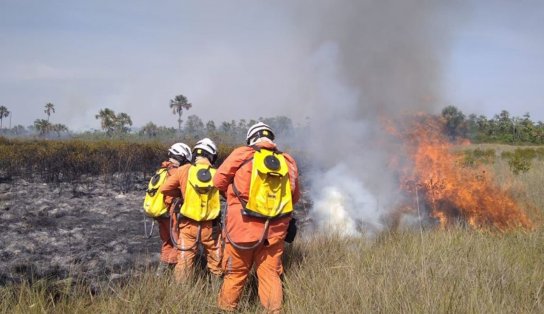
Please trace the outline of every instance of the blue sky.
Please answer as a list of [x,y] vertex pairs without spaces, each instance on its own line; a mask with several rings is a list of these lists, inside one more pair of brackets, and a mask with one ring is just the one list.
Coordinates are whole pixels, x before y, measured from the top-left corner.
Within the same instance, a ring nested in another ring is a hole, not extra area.
[[[162,125],[176,126],[176,117],[169,112],[167,101],[182,92],[195,105],[188,113],[217,121],[283,114],[302,119],[312,109],[304,92],[305,82],[314,76],[305,61],[313,58],[304,34],[299,31],[296,15],[285,2],[225,1],[136,1],[0,0],[0,104],[8,107],[13,113],[12,124],[30,125],[36,118],[44,118],[43,107],[47,102],[54,102],[57,112],[51,119],[67,124],[72,129],[98,128],[99,124],[94,115],[102,108],[108,107],[120,112],[128,112],[137,127],[149,121]],[[465,9],[454,13],[448,50],[441,61],[441,98],[437,101],[436,110],[453,103],[467,113],[491,115],[505,108],[517,116],[529,111],[535,120],[544,120],[544,2],[534,0],[500,1],[468,1]]]
[[505,109],[519,116],[529,111],[534,119],[544,120],[544,1],[491,1],[472,4],[467,23],[456,30],[450,62],[447,69],[447,94],[454,104],[470,112],[492,115],[500,110]]

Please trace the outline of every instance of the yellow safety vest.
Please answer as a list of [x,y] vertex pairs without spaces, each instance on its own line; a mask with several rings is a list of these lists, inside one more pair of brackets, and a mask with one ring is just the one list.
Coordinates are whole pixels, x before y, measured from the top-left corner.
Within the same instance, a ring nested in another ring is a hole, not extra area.
[[183,216],[196,221],[207,221],[212,220],[218,217],[220,213],[220,200],[219,191],[213,185],[213,177],[215,174],[216,170],[209,165],[203,164],[195,164],[190,167],[188,176],[188,180],[184,196],[184,202],[181,208],[180,212]]

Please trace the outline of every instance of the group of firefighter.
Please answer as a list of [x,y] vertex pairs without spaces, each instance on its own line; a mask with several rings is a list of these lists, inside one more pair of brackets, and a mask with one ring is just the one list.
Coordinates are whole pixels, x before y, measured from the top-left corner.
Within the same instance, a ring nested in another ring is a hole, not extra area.
[[[259,121],[248,129],[245,145],[237,148],[226,158],[218,168],[213,167],[219,154],[216,145],[209,137],[198,141],[192,150],[185,143],[176,143],[169,148],[168,161],[162,162],[161,169],[168,174],[158,190],[165,196],[163,201],[169,213],[157,218],[162,245],[159,269],[172,269],[176,282],[186,282],[193,272],[200,245],[206,257],[206,264],[212,278],[218,282],[223,278],[217,301],[220,310],[235,311],[251,269],[255,267],[258,284],[258,294],[261,303],[267,312],[280,312],[283,296],[281,277],[283,271],[282,258],[284,242],[293,236],[291,231],[296,228],[292,217],[293,207],[300,197],[297,164],[291,156],[276,147],[273,129]],[[226,199],[226,206],[221,207],[220,195]]]

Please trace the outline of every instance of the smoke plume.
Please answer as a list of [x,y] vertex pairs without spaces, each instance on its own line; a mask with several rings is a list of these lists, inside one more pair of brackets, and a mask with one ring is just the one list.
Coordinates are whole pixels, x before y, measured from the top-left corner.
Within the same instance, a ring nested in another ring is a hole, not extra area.
[[295,8],[298,29],[306,36],[311,57],[308,63],[315,78],[306,86],[311,107],[310,119],[311,127],[307,150],[310,154],[314,165],[311,188],[314,201],[313,216],[318,227],[329,230],[336,229],[348,234],[362,234],[370,236],[386,227],[385,221],[400,200],[397,183],[388,163],[398,147],[383,130],[382,121],[393,120],[403,114],[433,111],[433,106],[440,105],[441,60],[447,60],[449,24],[445,12],[448,8],[433,1],[408,0],[404,1],[354,1],[309,1]]

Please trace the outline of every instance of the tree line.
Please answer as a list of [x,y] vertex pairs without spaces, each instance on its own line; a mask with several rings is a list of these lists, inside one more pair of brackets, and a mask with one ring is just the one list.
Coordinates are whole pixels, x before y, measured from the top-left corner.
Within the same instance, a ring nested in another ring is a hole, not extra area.
[[[249,126],[257,122],[255,119],[248,120],[242,119],[238,120],[224,121],[216,125],[216,121],[210,120],[205,122],[196,115],[189,115],[184,123],[182,116],[184,112],[192,108],[192,105],[185,96],[180,94],[169,101],[169,108],[177,118],[178,128],[159,126],[150,121],[140,129],[134,130],[132,119],[129,114],[122,112],[117,113],[109,108],[100,109],[94,118],[100,121],[100,131],[89,131],[78,133],[72,133],[64,124],[54,124],[50,122],[50,116],[56,112],[54,103],[47,103],[44,107],[45,119],[36,119],[32,126],[26,127],[18,125],[10,129],[2,129],[2,120],[11,114],[5,106],[0,106],[0,134],[11,135],[37,135],[41,137],[48,137],[56,134],[58,138],[64,133],[72,137],[95,138],[123,138],[129,136],[165,140],[181,136],[190,141],[206,136],[216,138],[226,143],[238,143],[244,139]],[[260,117],[259,121],[263,121],[281,133],[293,132],[294,125],[290,118],[282,116],[267,118]]]
[[55,113],[55,107],[53,103],[49,102],[44,105],[44,112],[48,117],[45,119],[36,119],[33,124],[27,128],[21,125],[17,125],[9,129],[4,129],[4,119],[10,117],[11,113],[6,106],[0,106],[0,134],[15,135],[24,135],[36,133],[40,135],[40,136],[44,136],[50,133],[56,133],[59,138],[61,134],[68,132],[68,128],[64,124],[56,123],[51,123],[50,118],[51,114]]
[[520,117],[511,115],[508,111],[504,110],[490,118],[482,115],[471,114],[467,116],[455,106],[446,106],[441,113],[441,117],[444,122],[444,132],[453,139],[460,137],[469,139],[473,142],[478,143],[528,144],[544,144],[544,123],[541,121],[532,121],[529,112]]
[[[32,125],[26,128],[20,124],[14,127],[6,130],[3,125],[3,120],[11,115],[11,113],[6,106],[0,106],[0,133],[10,135],[28,135],[37,134],[44,137],[54,132],[59,138],[62,133],[69,133],[69,129],[63,124],[52,124],[50,121],[51,114],[55,113],[55,105],[49,101],[45,106],[44,112],[47,116],[47,119],[36,119]],[[99,111],[95,118],[100,120],[101,128],[107,136],[111,136],[130,133],[133,119],[127,114],[123,112],[116,114],[112,109],[104,108]],[[182,127],[182,121],[181,117],[184,109],[188,111],[192,106],[184,95],[178,95],[171,99],[169,104],[174,114],[178,115],[178,129],[181,133]]]
[[[123,112],[117,113],[109,108],[101,109],[94,117],[100,121],[101,131],[88,131],[77,134],[72,133],[64,124],[50,122],[51,115],[55,113],[55,105],[49,101],[44,107],[45,119],[36,119],[32,125],[26,128],[19,124],[9,130],[4,127],[4,119],[10,116],[10,112],[6,106],[0,106],[0,134],[9,135],[37,135],[43,137],[54,135],[59,137],[63,134],[67,134],[73,137],[121,137],[129,135],[139,137],[159,139],[166,139],[183,134],[184,138],[192,140],[206,136],[218,138],[228,143],[236,143],[243,139],[248,127],[258,121],[253,119],[249,120],[243,119],[238,120],[224,121],[218,124],[214,120],[204,121],[196,115],[189,115],[183,124],[182,115],[193,106],[184,95],[179,94],[169,101],[169,107],[177,118],[178,128],[160,126],[150,121],[137,131],[132,129],[132,119],[128,114]],[[466,115],[455,106],[447,106],[441,112],[440,118],[444,124],[444,133],[453,139],[460,138],[465,138],[477,143],[483,142],[513,144],[544,144],[544,123],[540,121],[532,121],[529,112],[520,117],[512,116],[508,111],[504,110],[490,118],[483,115],[470,114]],[[290,118],[282,116],[267,118],[260,117],[259,120],[271,125],[274,129],[284,133],[290,133],[296,128]]]

